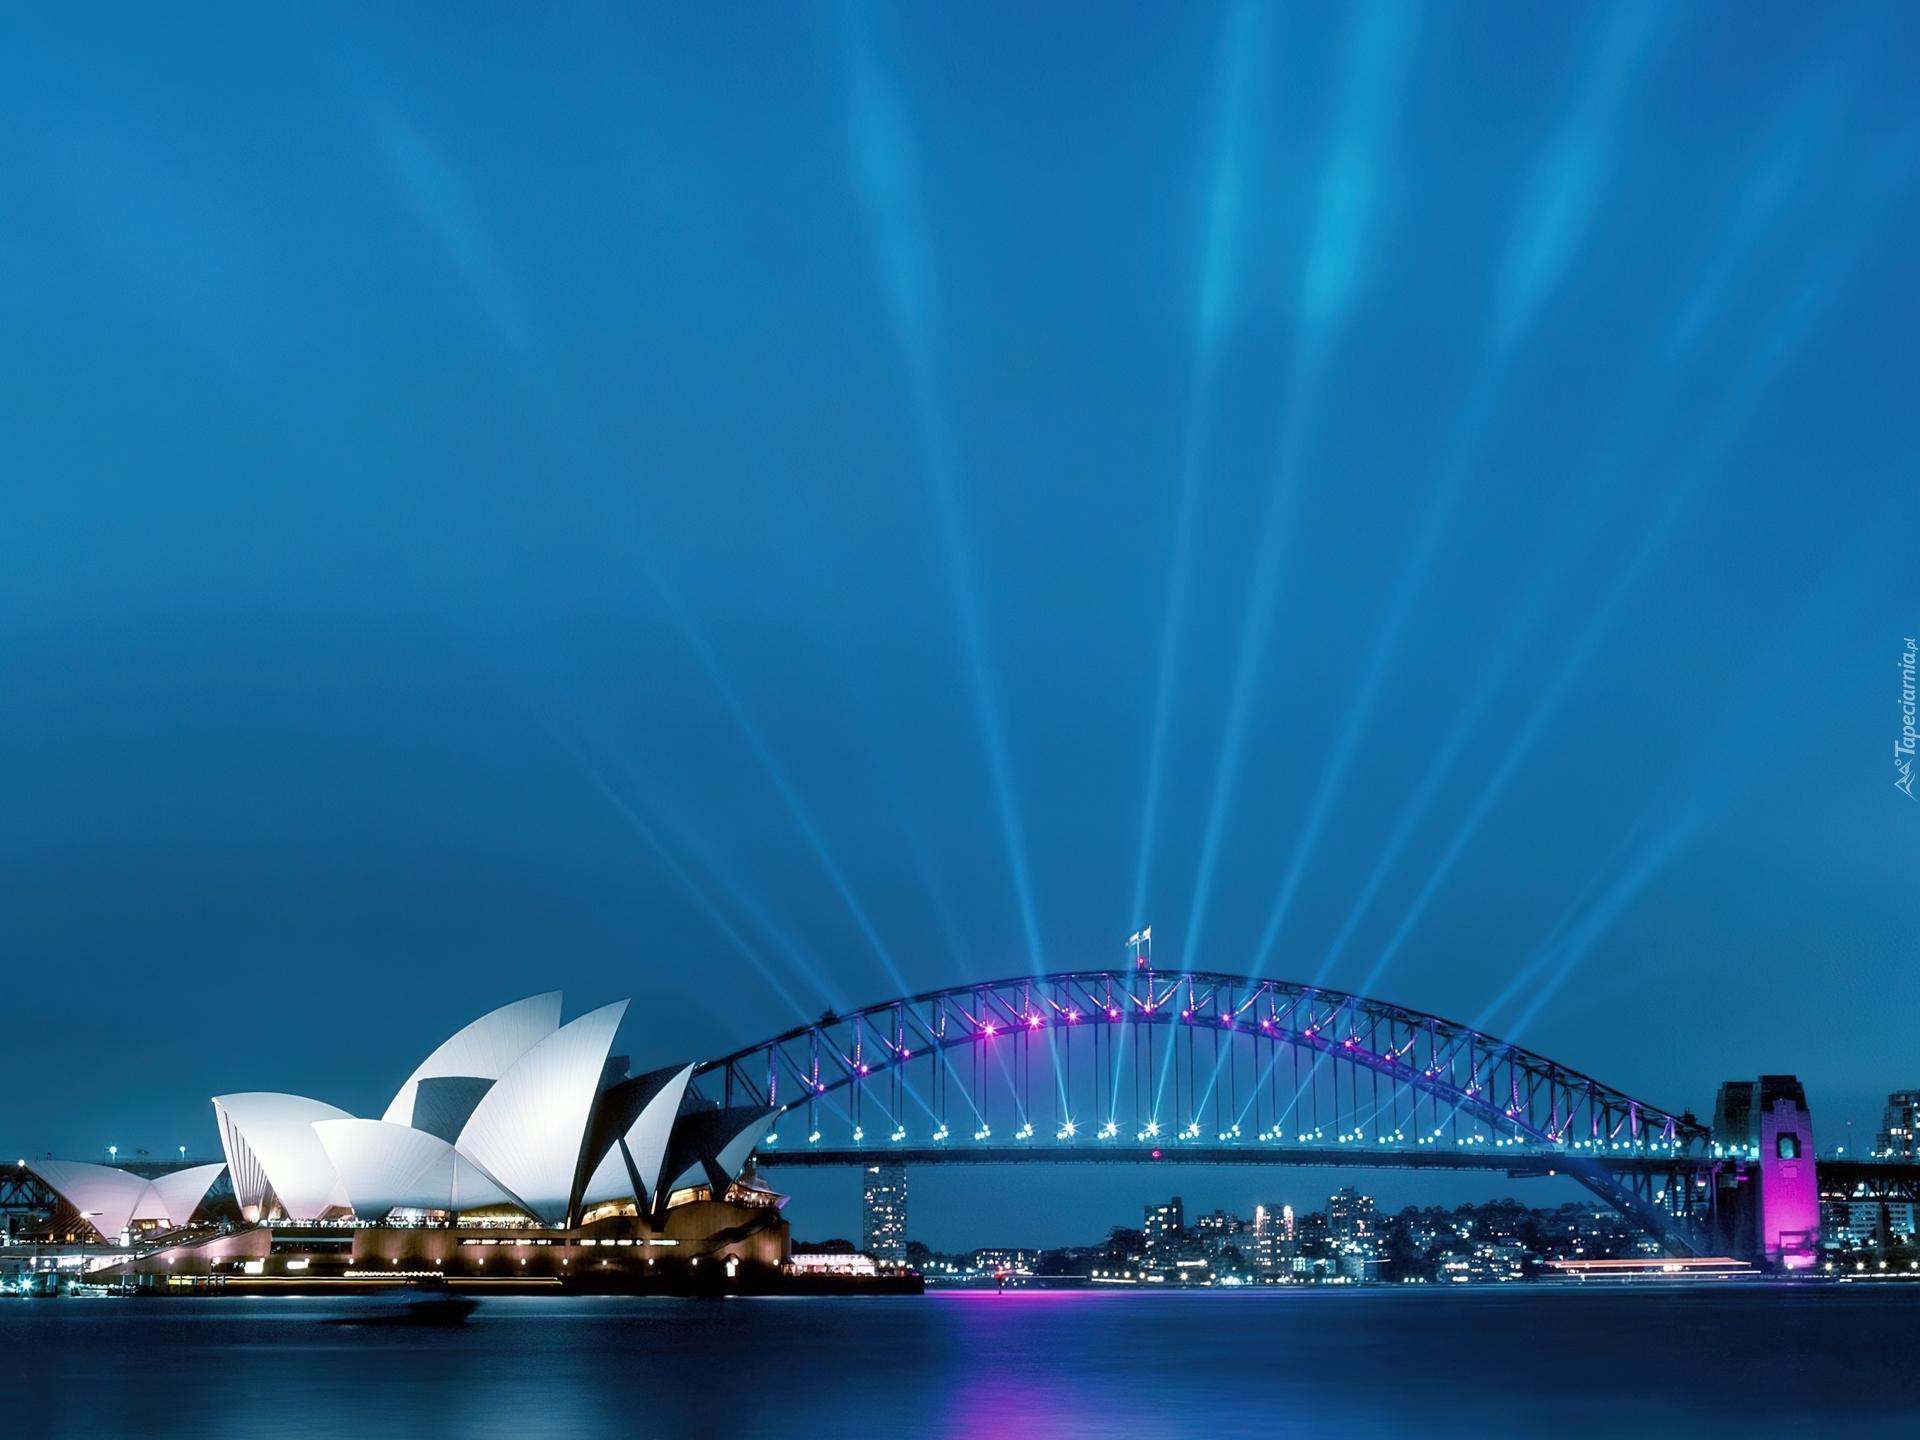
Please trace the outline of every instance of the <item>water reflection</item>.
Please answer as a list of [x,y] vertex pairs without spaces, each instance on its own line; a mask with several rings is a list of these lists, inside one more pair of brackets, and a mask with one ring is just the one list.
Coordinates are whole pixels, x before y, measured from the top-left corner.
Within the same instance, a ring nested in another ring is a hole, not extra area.
[[489,1299],[460,1327],[338,1326],[357,1302],[277,1298],[158,1301],[49,1300],[0,1304],[0,1352],[9,1356],[8,1432],[30,1436],[356,1437],[549,1437],[873,1434],[946,1437],[1284,1437],[1759,1436],[1832,1433],[1842,1426],[1892,1422],[1892,1433],[1912,1433],[1920,1401],[1901,1377],[1920,1332],[1920,1287],[1753,1288],[1658,1291],[1294,1291],[1191,1295],[1017,1292],[868,1300]]

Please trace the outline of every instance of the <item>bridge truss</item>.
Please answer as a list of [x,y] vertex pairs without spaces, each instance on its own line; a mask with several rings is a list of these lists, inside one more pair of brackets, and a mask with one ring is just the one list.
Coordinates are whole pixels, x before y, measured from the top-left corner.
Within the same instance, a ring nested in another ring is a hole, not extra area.
[[1249,1163],[1504,1170],[1516,1174],[1568,1173],[1684,1252],[1699,1248],[1714,1204],[1707,1128],[1503,1040],[1438,1017],[1361,996],[1289,982],[1208,972],[1165,973],[1143,968],[1063,972],[932,991],[820,1020],[697,1068],[698,1093],[729,1106],[759,1105],[771,1112],[758,1151],[761,1165],[908,1163]]

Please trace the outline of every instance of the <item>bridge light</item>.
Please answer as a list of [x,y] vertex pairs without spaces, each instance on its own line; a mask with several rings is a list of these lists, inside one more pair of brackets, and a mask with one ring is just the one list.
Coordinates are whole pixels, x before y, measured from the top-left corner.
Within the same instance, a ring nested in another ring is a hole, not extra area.
[[994,1022],[988,1021],[982,1027],[985,1034],[991,1036],[997,1031]]

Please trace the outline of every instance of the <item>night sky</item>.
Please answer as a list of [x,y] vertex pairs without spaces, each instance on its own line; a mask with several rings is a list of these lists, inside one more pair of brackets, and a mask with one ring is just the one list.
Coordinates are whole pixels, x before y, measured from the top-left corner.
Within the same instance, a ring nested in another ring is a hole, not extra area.
[[[1151,923],[1157,962],[1325,982],[1481,1025],[1656,1103],[1709,1113],[1719,1080],[1793,1071],[1806,1080],[1820,1144],[1870,1143],[1885,1091],[1920,1084],[1920,804],[1896,787],[1903,648],[1920,630],[1916,589],[1920,11],[1873,5],[393,6],[16,7],[0,23],[0,997],[8,1061],[0,1145],[73,1157],[217,1150],[211,1094],[286,1089],[372,1116],[435,1043],[491,1006],[564,987],[568,1015],[632,996],[619,1045],[641,1069],[726,1052],[819,1013],[963,981],[1124,962],[1127,934]],[[937,1244],[1090,1240],[1151,1196],[1324,1203],[1325,1175],[927,1173],[912,1229]],[[792,1181],[800,1235],[856,1225],[846,1177]]]

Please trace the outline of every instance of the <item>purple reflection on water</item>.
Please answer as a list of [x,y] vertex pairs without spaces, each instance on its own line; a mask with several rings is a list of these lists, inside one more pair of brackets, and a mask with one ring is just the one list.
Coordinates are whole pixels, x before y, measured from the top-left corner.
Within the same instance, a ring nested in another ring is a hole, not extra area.
[[[1908,1386],[1862,1384],[1861,1376],[1898,1374],[1920,1329],[1920,1287],[1750,1285],[1621,1288],[1463,1287],[1294,1288],[1202,1293],[987,1291],[891,1297],[691,1301],[624,1298],[488,1298],[463,1327],[414,1332],[330,1325],[366,1302],[299,1299],[21,1302],[0,1306],[0,1352],[9,1357],[7,1434],[58,1440],[165,1440],[246,1434],[250,1440],[685,1440],[695,1436],[1118,1437],[1218,1440],[1222,1437],[1419,1437],[1423,1440],[1685,1436],[1687,1440],[1920,1431],[1920,1401]],[[1580,1364],[1506,1363],[1574,1355]]]

